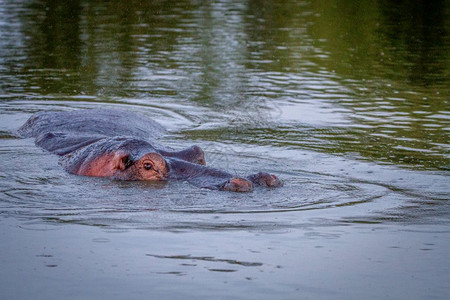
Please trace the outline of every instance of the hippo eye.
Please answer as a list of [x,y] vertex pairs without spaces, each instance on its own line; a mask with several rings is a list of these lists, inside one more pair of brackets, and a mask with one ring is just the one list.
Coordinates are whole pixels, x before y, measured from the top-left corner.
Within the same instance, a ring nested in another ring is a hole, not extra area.
[[153,165],[150,163],[146,163],[145,162],[144,167],[145,170],[149,170],[153,169]]

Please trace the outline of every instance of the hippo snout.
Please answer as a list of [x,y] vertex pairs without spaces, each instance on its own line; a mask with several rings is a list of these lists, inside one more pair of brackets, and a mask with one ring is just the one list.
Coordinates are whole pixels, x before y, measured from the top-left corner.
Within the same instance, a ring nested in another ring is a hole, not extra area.
[[249,192],[253,191],[253,185],[250,181],[243,178],[235,178],[237,177],[229,179],[222,187],[221,190],[227,191],[240,192]]

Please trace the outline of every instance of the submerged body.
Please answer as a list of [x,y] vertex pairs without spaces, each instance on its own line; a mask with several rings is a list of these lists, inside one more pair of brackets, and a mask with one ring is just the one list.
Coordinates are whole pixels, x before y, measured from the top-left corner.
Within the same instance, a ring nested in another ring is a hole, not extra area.
[[108,177],[123,180],[167,180],[171,179],[186,180],[195,185],[200,187],[241,192],[252,191],[254,185],[273,187],[283,186],[281,182],[276,176],[263,172],[244,177],[235,177],[227,172],[205,166],[204,152],[196,145],[180,151],[174,151],[157,143],[156,138],[164,134],[165,130],[160,124],[139,114],[116,110],[99,110],[95,109],[64,112],[42,112],[34,114],[18,131],[23,138],[34,137],[36,145],[60,156],[60,163],[68,173],[85,176]]

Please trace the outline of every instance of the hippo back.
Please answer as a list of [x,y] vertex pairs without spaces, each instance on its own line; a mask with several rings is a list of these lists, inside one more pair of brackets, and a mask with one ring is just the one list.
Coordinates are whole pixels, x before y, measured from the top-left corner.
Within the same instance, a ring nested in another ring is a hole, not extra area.
[[152,140],[164,134],[165,130],[160,124],[143,115],[131,112],[107,109],[94,109],[90,110],[81,110],[62,112],[39,112],[33,115],[18,131],[19,135],[24,138],[31,137],[36,137],[43,134],[52,133],[63,133],[73,135],[114,137],[112,136],[127,136],[136,137],[148,140]]

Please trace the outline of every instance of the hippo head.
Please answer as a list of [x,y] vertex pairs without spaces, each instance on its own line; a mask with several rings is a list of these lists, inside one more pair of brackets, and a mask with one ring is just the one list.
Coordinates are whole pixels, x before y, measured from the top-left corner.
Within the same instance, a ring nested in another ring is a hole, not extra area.
[[112,160],[113,167],[116,171],[113,177],[124,180],[142,180],[155,181],[166,180],[169,172],[169,167],[163,156],[157,153],[146,153],[137,159],[133,159],[128,153],[116,153]]
[[69,154],[64,157],[61,162],[69,172],[85,176],[110,177],[122,180],[148,180],[152,181],[159,180],[166,180],[169,170],[168,164],[162,156],[155,152],[150,152],[139,155],[133,154],[127,151],[119,150],[100,154],[93,152],[83,152],[73,155]]
[[[221,170],[205,166],[204,152],[196,145],[180,151],[171,151],[161,150],[144,140],[127,137],[108,137],[101,138],[86,146],[82,143],[80,148],[63,154],[59,163],[70,173],[84,176],[107,177],[122,180],[163,181],[173,179],[186,181],[196,186],[204,188],[238,192],[249,192],[253,190],[254,185],[270,187],[280,187],[282,183],[276,176],[262,172],[245,177],[236,177],[229,173]],[[64,147],[68,144],[72,150],[80,145],[80,139],[61,134],[47,134],[45,138],[53,139],[57,138],[62,139],[61,143]],[[67,143],[67,137],[73,143]]]

